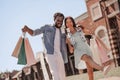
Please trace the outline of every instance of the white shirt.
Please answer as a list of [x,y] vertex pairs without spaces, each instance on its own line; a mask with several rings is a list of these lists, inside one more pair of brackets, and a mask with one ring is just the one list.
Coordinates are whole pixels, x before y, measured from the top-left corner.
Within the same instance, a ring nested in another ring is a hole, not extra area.
[[60,52],[60,29],[56,28],[55,38],[54,43],[54,52],[57,53],[55,52]]

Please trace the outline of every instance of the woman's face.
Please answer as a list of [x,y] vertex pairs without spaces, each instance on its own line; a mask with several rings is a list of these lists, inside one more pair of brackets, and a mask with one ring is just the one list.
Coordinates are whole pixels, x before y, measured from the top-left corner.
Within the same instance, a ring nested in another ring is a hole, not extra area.
[[71,19],[69,17],[66,21],[66,27],[70,29],[70,30],[73,29],[73,23]]

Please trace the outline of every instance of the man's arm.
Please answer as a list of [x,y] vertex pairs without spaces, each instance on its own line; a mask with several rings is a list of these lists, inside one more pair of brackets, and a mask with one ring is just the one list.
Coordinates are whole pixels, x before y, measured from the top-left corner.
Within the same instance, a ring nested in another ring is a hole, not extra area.
[[23,29],[22,27],[22,31],[24,32],[28,32],[32,37],[33,33],[33,30],[29,28],[29,27],[25,25]]

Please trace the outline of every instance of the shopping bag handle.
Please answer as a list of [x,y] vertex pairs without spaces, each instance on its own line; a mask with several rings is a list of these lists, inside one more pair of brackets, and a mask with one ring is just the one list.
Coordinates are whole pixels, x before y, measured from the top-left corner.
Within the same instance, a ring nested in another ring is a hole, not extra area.
[[26,32],[22,32],[23,39],[24,38],[26,38]]

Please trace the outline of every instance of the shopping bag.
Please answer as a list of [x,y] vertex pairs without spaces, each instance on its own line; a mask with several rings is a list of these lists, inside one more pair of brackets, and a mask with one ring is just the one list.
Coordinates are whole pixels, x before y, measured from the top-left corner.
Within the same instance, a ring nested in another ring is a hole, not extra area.
[[21,64],[26,65],[27,63],[26,57],[25,46],[24,38],[23,38],[20,50],[18,56],[18,64]]
[[31,46],[28,39],[29,38],[25,38],[24,40],[25,44],[25,50],[26,54],[27,64],[28,66],[36,63],[36,62],[33,51],[32,50]]
[[99,54],[99,52],[96,41],[95,42],[95,38],[91,38],[93,39],[90,39],[90,46],[92,53],[92,57],[95,62],[100,65],[102,65]]
[[33,52],[31,46],[27,37],[25,37],[25,33],[24,35],[20,37],[18,41],[12,54],[12,56],[18,58],[18,62],[16,63],[20,64],[25,65],[27,64],[29,66],[36,63],[36,60],[35,60]]
[[109,58],[107,54],[110,50],[97,36],[96,39],[95,38],[99,52],[99,56],[100,56],[101,63],[105,63],[105,62],[109,61]]
[[12,54],[12,56],[18,58],[18,55],[21,47],[22,41],[23,40],[22,36],[20,36],[18,41]]
[[101,47],[103,47],[106,52],[109,52],[110,50],[100,38],[96,36],[95,38],[98,43]]

